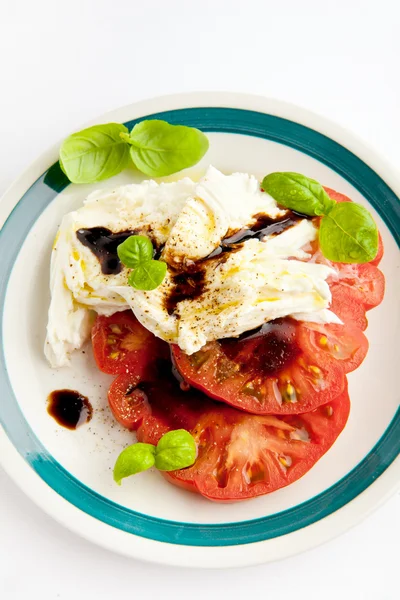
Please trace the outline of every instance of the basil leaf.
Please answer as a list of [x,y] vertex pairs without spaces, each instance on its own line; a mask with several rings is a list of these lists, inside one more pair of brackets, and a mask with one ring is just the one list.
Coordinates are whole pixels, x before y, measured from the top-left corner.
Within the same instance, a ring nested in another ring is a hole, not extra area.
[[117,247],[118,256],[122,263],[133,270],[128,279],[128,284],[137,289],[149,291],[158,287],[163,281],[167,271],[167,264],[162,261],[152,259],[153,255],[153,247],[151,242],[147,237],[135,235],[130,237]]
[[163,281],[167,271],[167,265],[165,262],[156,260],[151,260],[141,264],[133,270],[129,277],[128,282],[134,288],[145,291],[150,291],[158,287]]
[[361,205],[351,202],[345,202],[336,204],[329,214],[322,219],[319,232],[319,240],[321,249],[325,257],[332,261],[347,263],[365,263],[374,259],[378,250],[378,229],[370,213]]
[[146,236],[134,235],[128,238],[121,244],[117,248],[117,253],[120,260],[124,265],[130,268],[134,268],[138,266],[142,263],[151,260],[153,256],[153,247],[151,241]]
[[202,158],[208,149],[209,143],[204,133],[197,129],[179,125],[173,125],[161,120],[146,120],[135,125],[129,136],[123,133],[122,138],[131,145],[130,153],[135,166],[148,176],[159,177],[172,174],[194,165]]
[[281,206],[309,216],[321,216],[329,213],[335,205],[335,201],[330,198],[323,188],[320,183],[301,174],[290,172],[276,172],[268,175],[263,179],[262,188],[275,199],[277,203]]
[[184,468],[194,464],[197,452],[196,444],[190,433],[186,430],[180,429],[181,430],[170,431],[161,438],[156,447],[154,445],[145,443],[136,443],[124,449],[118,457],[114,467],[114,479],[119,486],[123,478],[130,476],[148,469],[155,465],[160,470],[169,471]]
[[62,143],[60,150],[60,165],[72,183],[90,183],[104,180],[121,172],[129,163],[129,146],[121,139],[120,134],[129,131],[124,125],[115,123],[106,124],[93,126],[71,135]]
[[167,432],[157,444],[155,456],[155,464],[157,469],[164,471],[170,471],[184,468],[193,465],[196,459],[197,450],[195,441],[191,434],[183,429]]
[[152,467],[155,463],[155,448],[152,444],[140,443],[136,443],[124,449],[118,457],[114,467],[114,479],[119,486],[123,478],[139,473]]

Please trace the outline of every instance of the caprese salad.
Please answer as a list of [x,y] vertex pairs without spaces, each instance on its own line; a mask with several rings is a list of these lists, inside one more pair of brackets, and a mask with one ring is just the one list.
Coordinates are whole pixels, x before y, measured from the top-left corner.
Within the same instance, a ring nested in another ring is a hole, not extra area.
[[[236,501],[268,493],[298,480],[330,448],[346,424],[350,408],[346,374],[359,367],[368,351],[366,312],[383,301],[384,277],[378,266],[384,248],[372,215],[361,205],[305,176],[290,172],[269,173],[261,182],[247,173],[224,174],[211,165],[196,183],[188,177],[169,183],[158,183],[152,179],[90,194],[79,209],[64,216],[53,246],[51,265],[51,293],[45,354],[52,367],[68,366],[71,354],[91,336],[95,360],[101,371],[116,376],[108,392],[109,405],[118,423],[135,432],[138,441],[122,451],[113,469],[116,482],[154,466],[172,483],[217,501]],[[101,125],[70,136],[61,147],[60,163],[67,176],[76,183],[99,181],[120,171],[130,160],[150,178],[166,175],[196,163],[208,149],[207,138],[198,130],[157,121],[141,121],[130,133],[118,124]]]

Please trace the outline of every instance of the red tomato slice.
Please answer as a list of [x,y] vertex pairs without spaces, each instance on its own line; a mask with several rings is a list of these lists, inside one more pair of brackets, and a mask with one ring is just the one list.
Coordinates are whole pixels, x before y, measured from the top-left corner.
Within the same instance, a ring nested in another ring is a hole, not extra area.
[[318,263],[328,265],[337,271],[337,277],[332,277],[328,281],[331,291],[336,284],[343,286],[343,290],[352,303],[354,301],[363,304],[364,310],[369,310],[375,307],[381,303],[383,299],[385,291],[385,279],[383,273],[375,266],[374,261],[362,264],[349,264],[333,262],[329,261],[323,256],[321,251],[318,249],[313,252],[312,260]]
[[350,406],[347,390],[330,403],[305,414],[280,416],[262,416],[250,415],[212,401],[196,390],[182,391],[176,381],[161,378],[152,382],[143,382],[137,394],[142,400],[144,392],[150,408],[150,414],[144,418],[137,432],[139,441],[156,444],[162,435],[172,429],[184,428],[192,433],[198,445],[198,458],[192,467],[164,474],[167,479],[174,484],[199,493],[212,500],[227,502],[241,500],[265,494],[290,484],[304,475],[329,448],[342,430],[347,420]]
[[343,323],[355,326],[364,331],[367,327],[368,323],[364,305],[360,302],[353,295],[348,293],[348,286],[339,283],[335,283],[330,285],[332,300],[330,308],[339,318]]
[[350,323],[345,325],[335,324],[327,324],[323,325],[312,323],[308,323],[301,325],[299,334],[302,346],[309,348],[310,354],[322,352],[326,352],[328,359],[334,358],[342,364],[346,373],[353,371],[358,368],[367,355],[368,349],[368,341],[366,337],[358,327]]
[[383,273],[375,266],[369,263],[361,264],[351,264],[333,263],[333,266],[338,269],[339,275],[337,282],[345,287],[348,297],[360,302],[364,305],[365,310],[369,310],[375,307],[381,303],[383,299],[385,290],[385,279]]
[[299,335],[300,323],[289,319],[280,319],[264,326],[262,335],[244,340],[223,340],[207,344],[204,348],[190,356],[182,352],[178,346],[172,346],[172,353],[178,370],[186,382],[202,391],[211,397],[220,400],[245,411],[259,415],[302,413],[313,409],[332,400],[343,391],[345,384],[344,370],[341,364],[327,355],[326,350],[319,351],[309,344],[304,345]]
[[352,201],[349,197],[334,190],[328,187],[324,186],[323,186],[325,191],[326,191],[330,198],[340,203],[343,202],[352,202]]
[[129,373],[125,373],[118,376],[111,385],[109,389],[108,396],[109,404],[112,412],[117,421],[123,426],[134,431],[145,416],[149,414],[150,409],[148,404],[146,395],[140,389],[140,377]]
[[100,370],[109,374],[116,374],[133,372],[137,375],[141,375],[149,365],[159,357],[169,356],[169,346],[142,326],[130,310],[122,312],[118,312],[108,317],[98,315],[92,329],[92,342],[95,360]]

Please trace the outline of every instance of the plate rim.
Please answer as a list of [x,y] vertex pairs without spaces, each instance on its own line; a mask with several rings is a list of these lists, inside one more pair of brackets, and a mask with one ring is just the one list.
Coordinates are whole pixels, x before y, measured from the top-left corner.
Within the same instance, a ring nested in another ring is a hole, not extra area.
[[[154,549],[145,557],[128,543],[122,549],[120,539],[116,545],[105,543],[110,536],[109,531],[100,541],[87,522],[86,532],[71,526],[71,523],[62,523],[80,535],[117,552],[166,564],[207,567],[243,566],[282,558],[317,545],[350,527],[357,520],[352,517],[345,529],[335,526],[324,537],[314,532],[315,528],[321,529],[321,524],[328,522],[358,501],[364,500],[364,510],[367,514],[381,502],[366,502],[365,496],[371,496],[371,489],[383,488],[377,497],[384,501],[391,492],[389,482],[399,480],[395,473],[400,472],[400,462],[398,457],[376,481],[358,496],[336,512],[304,528],[277,538],[238,546],[202,547],[177,545],[146,539],[147,543],[169,547],[167,553],[163,552],[158,558],[154,554]],[[276,100],[246,94],[197,92],[158,97],[131,104],[107,113],[89,123],[104,122],[112,118],[119,121],[125,121],[155,112],[182,108],[208,106],[222,106],[228,108],[238,108],[266,113],[288,119],[314,129],[351,150],[378,174],[396,192],[400,187],[391,167],[379,158],[375,152],[349,132],[325,118],[299,107]],[[57,158],[59,145],[56,145],[39,157],[17,180],[6,192],[0,203],[0,222],[3,214],[7,219],[21,197],[30,186]],[[139,545],[143,545],[144,538],[118,530],[81,511],[59,495],[43,481],[23,459],[10,441],[6,438],[17,457],[37,480],[28,491],[28,496],[55,518],[62,522],[60,513],[53,514],[54,499],[43,508],[44,490],[39,490],[38,482],[42,483],[55,496],[68,506],[96,523],[119,533],[131,540],[139,540]],[[8,469],[9,464],[3,466],[13,480],[27,493],[13,469]],[[296,539],[295,548],[290,550],[282,546],[288,538]],[[304,544],[298,539],[299,535],[309,537],[310,541]],[[201,564],[191,562],[200,551]],[[243,556],[245,548],[253,550],[246,559]],[[216,564],[217,555],[223,564]],[[190,561],[185,555],[190,551],[191,556]],[[4,431],[0,441],[3,447]],[[236,554],[229,549],[239,550]],[[10,447],[6,454],[10,457]],[[0,456],[5,456],[6,452],[1,452]],[[384,488],[382,482],[388,480]],[[21,464],[15,468],[21,470]],[[263,552],[258,546],[264,546]],[[276,546],[275,550],[271,550],[271,546]],[[357,514],[359,521],[362,516]],[[208,556],[206,561],[205,552]]]

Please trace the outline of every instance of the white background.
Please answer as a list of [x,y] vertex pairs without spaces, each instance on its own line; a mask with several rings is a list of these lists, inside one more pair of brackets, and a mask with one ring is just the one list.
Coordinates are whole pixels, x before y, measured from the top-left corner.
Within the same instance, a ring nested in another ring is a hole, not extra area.
[[[0,7],[0,193],[42,151],[100,113],[150,96],[192,90],[224,90],[256,93],[281,98],[314,110],[341,123],[373,145],[393,166],[400,165],[400,76],[400,16],[397,0],[280,0],[134,0],[2,1]],[[55,523],[21,493],[5,474],[0,472],[0,597],[5,600],[72,600],[105,599],[122,597],[215,599],[249,596],[307,599],[397,600],[400,521],[400,495],[394,498],[361,525],[325,546],[279,563],[233,571],[197,571],[158,567],[121,558],[82,540]]]

